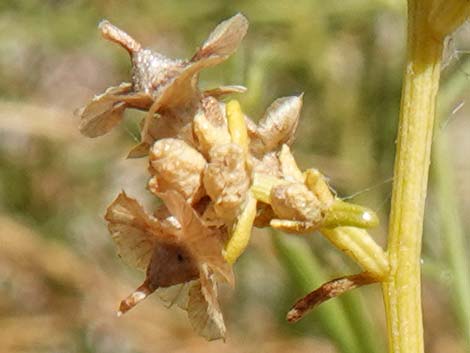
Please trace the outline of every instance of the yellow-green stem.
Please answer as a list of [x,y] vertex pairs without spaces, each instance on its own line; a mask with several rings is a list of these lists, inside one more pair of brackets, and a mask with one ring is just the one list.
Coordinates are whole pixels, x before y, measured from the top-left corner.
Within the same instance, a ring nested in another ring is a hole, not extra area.
[[420,261],[423,217],[427,185],[436,96],[438,90],[443,41],[436,38],[429,29],[428,14],[428,1],[410,0],[408,4],[408,27],[407,60],[404,76],[395,164],[389,232],[388,251],[391,269],[390,274],[383,286],[386,309],[390,352],[395,353],[417,353],[424,352],[421,301]]

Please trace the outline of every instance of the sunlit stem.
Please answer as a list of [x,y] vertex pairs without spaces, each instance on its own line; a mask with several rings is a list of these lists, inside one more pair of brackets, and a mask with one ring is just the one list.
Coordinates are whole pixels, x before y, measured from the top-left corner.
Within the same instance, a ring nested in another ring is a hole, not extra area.
[[354,260],[364,271],[369,273],[371,277],[375,278],[378,281],[383,280],[389,274],[389,263],[386,255],[384,251],[375,241],[366,230],[354,227],[338,227],[333,229],[323,228],[319,230],[332,244]]
[[[421,300],[421,275],[420,266],[422,227],[429,168],[436,95],[438,89],[443,45],[443,38],[434,33],[429,18],[432,3],[435,7],[438,1],[408,0],[408,28],[407,61],[404,77],[396,153],[389,232],[388,251],[391,268],[390,275],[384,283],[383,290],[387,316],[389,347],[391,353],[420,352],[424,351]],[[459,1],[448,0],[455,3]]]
[[375,212],[365,207],[345,202],[337,199],[331,205],[327,212],[322,226],[328,228],[332,228],[340,226],[352,226],[362,228],[371,228],[375,227],[379,224],[379,220]]

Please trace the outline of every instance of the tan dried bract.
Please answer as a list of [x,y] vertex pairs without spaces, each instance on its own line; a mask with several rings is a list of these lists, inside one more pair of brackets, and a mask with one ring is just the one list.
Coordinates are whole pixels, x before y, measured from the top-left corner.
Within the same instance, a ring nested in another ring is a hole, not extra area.
[[202,187],[202,175],[206,165],[206,161],[200,153],[182,140],[169,138],[156,141],[150,152],[149,158],[150,166],[150,171],[153,176],[149,182],[149,187],[150,191],[157,195],[168,190],[174,190],[178,192],[191,203],[197,202],[204,194]]
[[228,129],[224,112],[221,107],[219,102],[214,97],[207,97],[202,102],[202,107],[194,117],[193,126],[193,131],[197,141],[198,149],[203,154],[208,157],[209,156],[209,152],[213,147],[229,143],[231,142],[231,138]]
[[338,296],[346,292],[355,288],[376,282],[378,281],[367,273],[362,273],[354,275],[348,276],[335,279],[326,283],[297,301],[287,315],[286,319],[290,322],[296,322],[302,318],[305,314],[327,300]]
[[165,237],[171,239],[175,237],[167,231],[160,221],[148,215],[137,201],[129,197],[122,191],[108,208],[104,219],[108,222],[108,228],[111,235],[117,246],[119,256],[130,265],[142,270],[146,270],[150,262],[153,250],[158,241]]
[[316,223],[320,223],[322,220],[322,203],[317,199],[313,193],[308,190],[304,184],[292,182],[290,182],[273,187],[270,197],[273,210],[279,218],[290,220],[305,221]]
[[252,138],[252,151],[256,154],[262,154],[276,149],[283,144],[292,144],[298,124],[300,113],[302,106],[302,95],[276,99],[268,108],[259,123],[255,134],[256,138]]
[[241,146],[231,143],[215,147],[210,152],[209,163],[206,168],[203,178],[204,187],[207,193],[213,201],[216,214],[222,219],[230,221],[235,219],[240,210],[240,206],[245,200],[250,183],[250,179],[245,164],[245,154]]

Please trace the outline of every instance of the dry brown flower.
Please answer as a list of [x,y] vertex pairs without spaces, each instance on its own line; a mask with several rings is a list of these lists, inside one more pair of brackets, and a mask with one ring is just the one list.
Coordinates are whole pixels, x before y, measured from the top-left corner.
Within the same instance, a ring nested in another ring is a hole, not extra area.
[[[225,328],[217,299],[217,282],[222,281],[233,284],[233,272],[222,256],[223,238],[213,229],[206,227],[198,215],[179,193],[172,190],[158,195],[164,202],[173,219],[159,220],[147,214],[138,203],[123,192],[117,198],[109,207],[105,216],[110,232],[118,247],[120,256],[132,265],[146,270],[146,279],[134,292],[121,302],[118,314],[123,314],[144,299],[154,291],[178,285],[175,298],[168,297],[168,292],[164,294],[170,302],[179,301],[181,306],[186,309],[193,326],[208,339],[224,338]],[[187,299],[181,297],[184,284],[194,281],[189,287]]]
[[[131,157],[143,156],[156,138],[184,136],[185,127],[192,119],[199,108],[201,99],[205,96],[197,87],[198,74],[202,69],[216,65],[227,59],[236,49],[247,31],[248,22],[243,15],[238,14],[218,25],[201,47],[190,60],[171,59],[143,47],[130,36],[107,21],[102,21],[99,26],[103,37],[120,45],[127,50],[131,57],[132,65],[132,83],[124,83],[117,87],[112,87],[100,95],[95,97],[89,105],[81,109],[78,113],[81,117],[80,129],[83,134],[90,137],[95,137],[105,134],[115,126],[122,118],[122,114],[126,108],[135,108],[148,111],[142,130],[142,143],[129,153]],[[243,91],[239,86],[227,86],[212,90],[212,94],[217,95]],[[158,112],[159,118],[153,119]]]

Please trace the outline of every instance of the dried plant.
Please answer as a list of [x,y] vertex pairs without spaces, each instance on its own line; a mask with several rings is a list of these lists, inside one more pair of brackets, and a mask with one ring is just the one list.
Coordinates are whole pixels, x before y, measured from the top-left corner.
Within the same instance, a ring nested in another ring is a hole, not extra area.
[[274,101],[257,124],[244,115],[238,101],[222,102],[221,97],[227,94],[244,92],[242,86],[225,86],[203,92],[197,87],[199,70],[222,62],[236,50],[247,31],[248,21],[243,15],[238,14],[218,25],[190,60],[173,60],[143,48],[137,41],[105,20],[99,26],[104,37],[123,46],[130,54],[132,62],[132,83],[123,83],[97,96],[84,108],[79,111],[81,118],[80,129],[85,136],[94,137],[105,134],[121,120],[125,109],[132,108],[146,111],[141,126],[141,143],[130,151],[129,157],[148,157],[150,178],[148,190],[163,201],[163,205],[148,215],[136,201],[122,192],[108,208],[105,218],[120,255],[130,265],[146,271],[146,277],[142,285],[121,303],[118,314],[124,313],[155,291],[166,301],[187,310],[189,319],[196,331],[210,340],[225,337],[225,326],[217,297],[217,288],[222,283],[234,284],[232,266],[247,247],[253,226],[269,227],[289,233],[302,234],[319,231],[339,249],[354,259],[363,269],[362,273],[330,281],[298,302],[288,314],[288,321],[296,321],[315,305],[355,287],[383,280],[387,276],[389,266],[385,254],[364,229],[378,225],[377,217],[369,209],[340,200],[330,188],[325,177],[317,169],[299,170],[289,147],[294,139],[302,107],[303,95],[280,98]]

